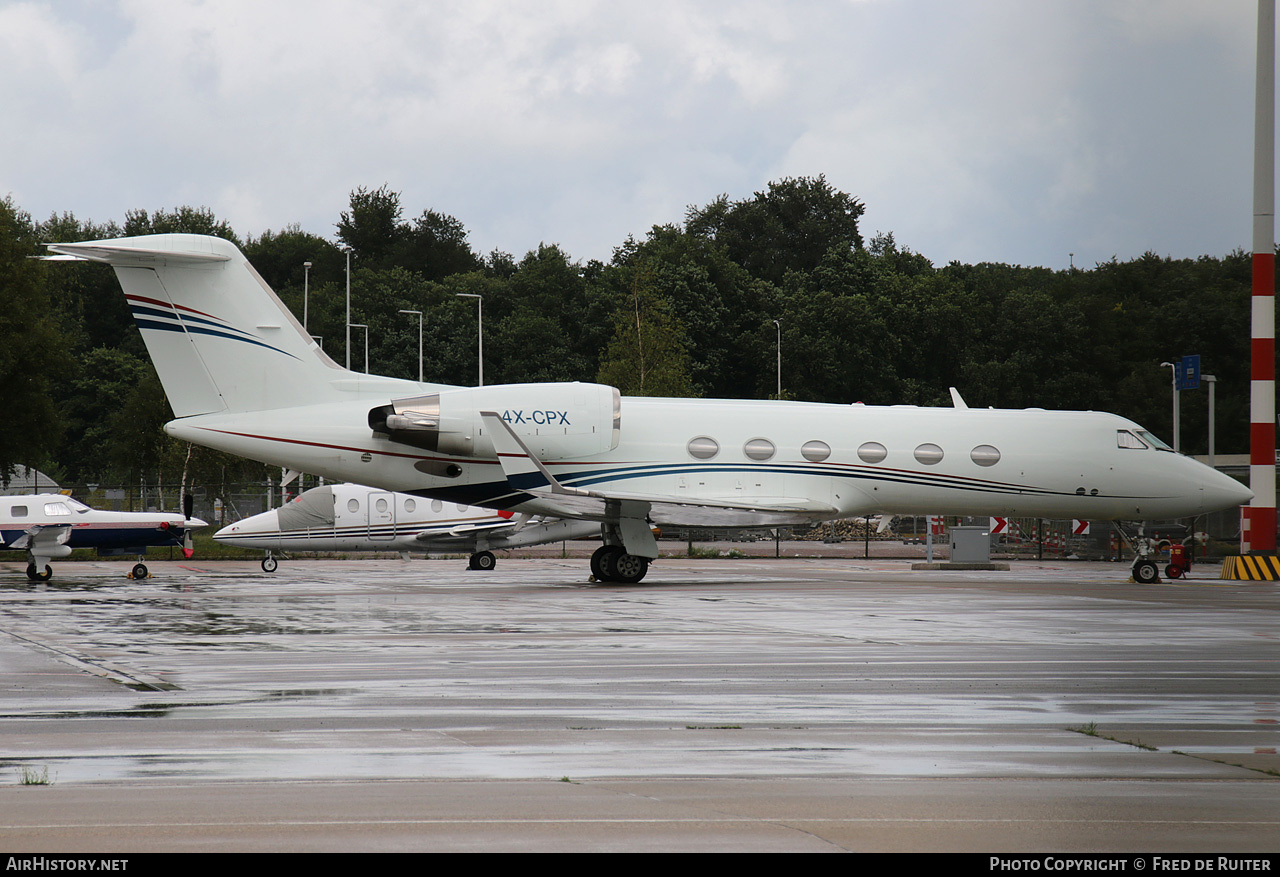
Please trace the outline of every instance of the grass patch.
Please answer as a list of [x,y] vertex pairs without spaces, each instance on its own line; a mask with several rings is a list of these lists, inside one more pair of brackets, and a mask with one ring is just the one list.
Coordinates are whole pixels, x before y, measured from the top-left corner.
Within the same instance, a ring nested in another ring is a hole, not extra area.
[[1095,722],[1090,722],[1085,725],[1067,728],[1068,731],[1127,745],[1147,751],[1159,751],[1157,747],[1143,743],[1139,740],[1126,740],[1100,733]]
[[20,785],[51,785],[51,781],[48,767],[37,768],[30,766],[23,766],[20,771]]

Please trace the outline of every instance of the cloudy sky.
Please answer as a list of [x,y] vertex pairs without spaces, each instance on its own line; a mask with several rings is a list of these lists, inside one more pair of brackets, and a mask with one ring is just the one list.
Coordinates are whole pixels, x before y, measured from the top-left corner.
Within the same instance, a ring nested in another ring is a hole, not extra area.
[[647,0],[642,4],[585,0],[305,0],[0,0],[0,192],[39,219],[64,210],[93,221],[122,220],[127,209],[207,206],[244,236],[289,225],[329,237],[352,188],[386,185],[401,193],[407,219],[430,207],[461,219],[476,250],[522,254],[540,242],[559,243],[575,260],[609,259],[613,247],[724,193],[741,199],[782,177],[820,175],[865,203],[864,233],[886,232],[935,263],[995,261],[1060,268],[1140,255],[1220,255],[1250,245],[1255,0]]

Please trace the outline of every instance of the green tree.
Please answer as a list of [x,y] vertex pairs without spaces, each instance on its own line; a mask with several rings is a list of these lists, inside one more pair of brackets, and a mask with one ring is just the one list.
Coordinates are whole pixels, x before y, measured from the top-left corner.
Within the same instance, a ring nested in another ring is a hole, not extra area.
[[239,246],[241,240],[226,221],[218,219],[208,207],[179,206],[170,212],[159,210],[150,215],[145,209],[127,210],[124,232],[127,236],[176,233],[210,235],[226,239]]
[[753,276],[780,285],[788,271],[812,271],[831,249],[853,250],[863,246],[858,222],[865,209],[863,204],[851,196],[835,189],[821,175],[816,178],[791,178],[769,183],[766,191],[755,193],[753,198],[731,203],[725,195],[703,208],[692,208],[687,212],[685,229],[691,234],[716,240],[725,247],[731,259],[748,270]]
[[404,237],[405,227],[401,222],[402,207],[400,201],[400,193],[393,191],[386,184],[373,191],[360,186],[349,195],[349,210],[343,211],[336,226],[339,240],[351,249],[358,264],[368,267],[386,267],[386,262],[395,252]]
[[18,209],[8,197],[0,201],[0,289],[4,289],[4,307],[0,309],[0,379],[9,416],[0,421],[0,480],[7,480],[16,464],[41,464],[52,451],[60,431],[60,421],[51,396],[52,383],[62,370],[64,343],[48,317],[51,308],[44,284],[45,265],[28,258],[40,252],[34,226],[28,214]]
[[484,268],[484,262],[471,250],[467,240],[467,230],[456,218],[427,209],[411,226],[402,229],[395,255],[398,264],[419,273],[428,280],[440,280],[453,274],[475,271]]
[[606,352],[597,377],[598,382],[617,387],[624,395],[641,396],[686,397],[695,395],[689,375],[689,355],[681,324],[670,312],[670,307],[653,292],[653,272],[644,266],[633,275],[630,300],[616,315],[614,336]]

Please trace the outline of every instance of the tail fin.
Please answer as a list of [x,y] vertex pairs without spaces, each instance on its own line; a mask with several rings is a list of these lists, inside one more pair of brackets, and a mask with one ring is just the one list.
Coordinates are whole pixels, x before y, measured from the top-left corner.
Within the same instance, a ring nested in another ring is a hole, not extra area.
[[77,258],[108,263],[114,268],[176,417],[221,412],[255,411],[329,401],[339,396],[335,381],[357,377],[328,358],[234,245],[220,238],[183,234],[167,234],[68,244],[49,244],[50,251]]

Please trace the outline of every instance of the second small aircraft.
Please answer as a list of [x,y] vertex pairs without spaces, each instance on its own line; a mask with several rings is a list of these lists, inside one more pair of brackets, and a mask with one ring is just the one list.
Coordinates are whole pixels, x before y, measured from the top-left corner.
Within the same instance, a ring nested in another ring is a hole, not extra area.
[[277,568],[275,551],[395,551],[464,550],[470,553],[469,569],[488,570],[496,566],[495,550],[589,537],[599,533],[599,526],[589,522],[539,518],[396,493],[353,484],[322,485],[306,491],[287,504],[228,525],[214,534],[214,539],[225,544],[267,551],[261,567],[269,573]]

